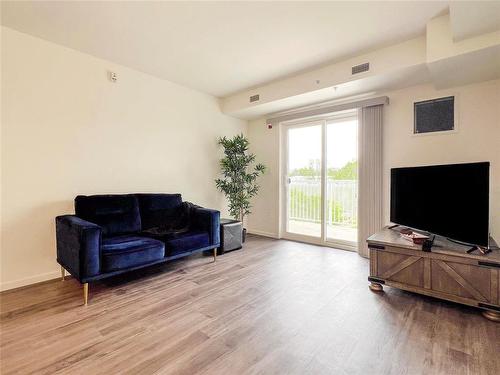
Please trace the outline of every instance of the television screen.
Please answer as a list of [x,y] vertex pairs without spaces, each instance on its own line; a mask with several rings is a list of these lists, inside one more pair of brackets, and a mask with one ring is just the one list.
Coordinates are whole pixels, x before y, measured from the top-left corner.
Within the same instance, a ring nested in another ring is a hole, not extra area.
[[391,222],[439,235],[465,243],[487,247],[489,242],[489,162],[402,168],[391,168],[391,199],[390,218]]

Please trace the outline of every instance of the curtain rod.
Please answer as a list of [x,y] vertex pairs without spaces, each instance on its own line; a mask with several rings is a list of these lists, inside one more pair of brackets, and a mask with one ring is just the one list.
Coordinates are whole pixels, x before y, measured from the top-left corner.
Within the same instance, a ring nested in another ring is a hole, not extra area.
[[266,123],[272,125],[287,121],[316,116],[351,109],[374,106],[379,105],[384,105],[389,104],[389,98],[386,96],[379,97],[367,99],[345,103],[339,104],[335,104],[319,108],[312,109],[308,109],[290,114],[278,115],[275,117],[271,117],[266,120]]

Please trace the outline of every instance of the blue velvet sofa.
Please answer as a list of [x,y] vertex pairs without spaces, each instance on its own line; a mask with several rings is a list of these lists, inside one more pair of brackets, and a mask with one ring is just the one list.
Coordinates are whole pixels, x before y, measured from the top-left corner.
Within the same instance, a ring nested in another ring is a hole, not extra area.
[[84,295],[84,304],[88,303],[88,283],[97,280],[189,255],[194,253],[213,249],[214,262],[216,258],[216,250],[220,246],[219,229],[220,215],[219,211],[204,208],[182,201],[181,194],[128,194],[124,195],[108,195],[76,196],[75,201],[75,215],[56,216],[57,262],[61,265],[62,277],[64,281],[65,269],[83,285]]

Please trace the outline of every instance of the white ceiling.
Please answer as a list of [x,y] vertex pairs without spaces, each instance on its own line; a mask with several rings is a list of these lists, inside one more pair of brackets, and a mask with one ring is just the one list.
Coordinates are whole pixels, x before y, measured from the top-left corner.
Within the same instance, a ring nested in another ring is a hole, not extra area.
[[454,41],[458,41],[485,33],[492,32],[500,29],[500,1],[495,1],[457,2],[450,4],[450,17],[453,36]]
[[426,21],[447,9],[449,2],[375,2],[127,2],[111,2],[49,1],[20,2],[2,1],[2,25],[117,63],[208,93],[221,97],[320,65],[411,38],[424,33]]

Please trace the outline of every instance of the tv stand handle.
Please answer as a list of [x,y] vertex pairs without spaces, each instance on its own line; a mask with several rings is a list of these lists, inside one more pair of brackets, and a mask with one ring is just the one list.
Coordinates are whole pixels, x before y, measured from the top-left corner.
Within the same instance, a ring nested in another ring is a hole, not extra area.
[[369,244],[368,247],[369,249],[380,250],[384,250],[385,248],[385,246],[381,245],[373,244]]
[[482,261],[478,261],[478,265],[481,266],[491,268],[500,268],[500,264],[489,262]]

